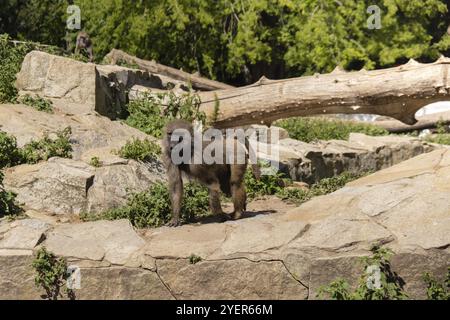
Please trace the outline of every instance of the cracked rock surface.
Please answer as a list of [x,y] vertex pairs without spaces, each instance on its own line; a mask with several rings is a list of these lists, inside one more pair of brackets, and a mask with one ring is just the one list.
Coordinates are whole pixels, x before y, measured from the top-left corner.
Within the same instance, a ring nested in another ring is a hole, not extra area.
[[[136,231],[127,220],[67,224],[47,223],[35,218],[11,222],[0,220],[0,298],[22,298],[39,299],[40,293],[34,285],[31,264],[34,251],[41,246],[67,258],[70,264],[81,268],[81,289],[76,291],[78,299],[315,299],[318,289],[339,277],[347,279],[353,286],[363,271],[359,258],[368,255],[372,243],[382,243],[393,250],[392,267],[406,283],[405,288],[411,298],[424,298],[426,290],[421,278],[423,272],[431,272],[440,279],[445,276],[450,260],[450,182],[450,149],[441,149],[417,157],[353,182],[335,193],[315,198],[299,207],[281,206],[274,212],[257,211],[254,204],[249,206],[254,212],[237,221],[188,225],[177,228],[161,228]],[[274,199],[260,200],[258,206],[271,208],[270,203],[275,204]],[[192,255],[200,257],[200,261],[194,264],[189,260]]]

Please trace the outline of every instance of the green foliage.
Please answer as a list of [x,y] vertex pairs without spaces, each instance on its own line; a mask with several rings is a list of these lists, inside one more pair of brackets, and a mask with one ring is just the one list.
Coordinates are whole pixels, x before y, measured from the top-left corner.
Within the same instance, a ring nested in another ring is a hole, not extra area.
[[190,264],[197,264],[197,263],[202,261],[202,258],[201,257],[194,254],[192,254],[189,256],[189,260]]
[[4,190],[3,183],[3,172],[0,171],[0,217],[7,216],[11,216],[11,217],[18,214],[22,212],[22,210],[17,206],[15,202],[16,194],[8,191]]
[[168,122],[174,119],[183,119],[191,122],[197,120],[205,124],[206,118],[205,113],[200,111],[200,100],[199,95],[187,93],[176,96],[173,92],[166,94],[145,94],[139,99],[130,102],[128,106],[129,117],[125,120],[127,124],[155,137],[161,138],[163,129]]
[[52,101],[49,100],[38,96],[33,97],[27,94],[19,98],[19,102],[32,107],[37,110],[49,113],[53,113],[53,105]]
[[433,143],[445,145],[450,145],[450,134],[438,134],[434,135],[429,135],[425,137],[424,136],[424,140],[430,143]]
[[140,161],[150,161],[156,159],[159,154],[161,154],[161,150],[160,146],[156,143],[147,139],[142,140],[135,138],[131,139],[133,140],[127,142],[118,152],[119,156],[126,159],[132,159]]
[[24,146],[20,151],[22,160],[20,162],[25,163],[33,164],[43,160],[45,161],[52,157],[71,158],[72,147],[70,143],[71,128],[69,127],[64,129],[56,132],[56,139],[51,139],[47,133],[41,140],[32,141]]
[[370,124],[354,123],[347,121],[326,119],[322,118],[292,118],[279,121],[275,124],[287,130],[291,138],[309,143],[310,142],[318,140],[348,140],[350,133],[354,132],[357,133],[363,133],[367,135],[373,136],[388,135],[389,133],[384,129]]
[[[35,281],[36,286],[44,289],[46,293],[43,297],[44,299],[53,300],[57,300],[60,296],[62,298],[61,289],[66,283],[68,277],[67,270],[67,261],[63,258],[58,258],[51,252],[47,251],[44,246],[37,251],[36,256],[32,264],[32,266],[36,272]],[[66,292],[70,299],[74,299],[74,294],[70,289],[66,288]]]
[[[360,278],[357,288],[352,292],[349,285],[344,279],[338,279],[334,281],[328,286],[322,287],[319,291],[318,297],[323,298],[327,297],[336,300],[404,300],[408,298],[403,289],[404,284],[401,278],[391,270],[390,259],[393,253],[391,250],[376,245],[371,248],[372,256],[361,258],[364,265],[363,274]],[[378,276],[374,270],[380,271]]]
[[[335,1],[310,0],[306,1],[282,0],[221,0],[213,1],[205,0],[131,1],[115,0],[74,0],[74,4],[79,5],[82,13],[83,28],[92,36],[97,60],[101,60],[112,48],[118,48],[145,59],[150,59],[191,72],[197,71],[211,78],[241,84],[257,80],[262,75],[272,78],[283,78],[308,74],[329,72],[339,65],[352,70],[364,67],[368,69],[388,67],[415,58],[429,61],[450,53],[450,37],[446,33],[449,18],[447,0],[408,1],[404,0],[357,0]],[[15,38],[32,40],[63,47],[69,42],[68,49],[73,43],[73,35],[65,29],[66,10],[69,0],[32,0],[28,1],[4,0],[0,14],[0,32],[6,32]],[[366,10],[371,5],[378,5],[381,9],[381,30],[371,30],[366,27],[369,15]]]
[[11,136],[4,132],[0,130],[0,169],[6,167],[10,167],[19,164],[21,161],[21,156],[20,151],[17,146],[17,141],[15,137]]
[[[274,195],[282,192],[284,184],[283,183],[283,174],[278,172],[271,175],[261,175],[261,178],[259,180],[254,177],[252,171],[248,168],[245,174],[244,181],[246,189],[247,197],[251,199],[262,196],[269,195]],[[269,167],[263,163],[258,164],[264,168]]]
[[14,84],[16,79],[16,75],[20,70],[21,64],[26,54],[30,50],[29,46],[20,44],[16,45],[12,45],[9,41],[10,39],[8,35],[4,34],[0,34],[0,103],[12,103],[16,101],[17,91]]
[[[169,193],[167,186],[161,183],[156,183],[150,187],[147,191],[130,195],[126,205],[97,214],[93,213],[87,214],[85,213],[80,216],[82,220],[86,221],[128,219],[135,226],[139,228],[158,227],[163,225],[168,222],[171,216],[171,209]],[[184,185],[184,195],[181,215],[183,220],[187,221],[194,216],[204,216],[208,214],[209,206],[209,201],[207,189],[197,184],[190,184]]]
[[428,300],[450,300],[450,266],[447,273],[447,277],[444,284],[439,283],[433,276],[429,273],[428,272],[423,275],[423,279],[427,286],[427,294]]
[[[255,179],[250,169],[247,169],[244,179],[248,199],[253,199],[257,197],[269,195],[275,195],[282,199],[299,205],[309,200],[314,197],[328,194],[336,191],[342,188],[349,182],[358,179],[367,174],[356,174],[345,172],[337,176],[323,179],[313,185],[307,190],[293,187],[289,187],[292,182],[290,179],[286,179],[282,173],[278,172],[271,175],[262,175],[260,180]],[[260,163],[261,168],[268,168],[268,164]]]
[[97,156],[93,157],[92,157],[89,164],[94,167],[101,167],[101,163],[99,157],[95,157]]

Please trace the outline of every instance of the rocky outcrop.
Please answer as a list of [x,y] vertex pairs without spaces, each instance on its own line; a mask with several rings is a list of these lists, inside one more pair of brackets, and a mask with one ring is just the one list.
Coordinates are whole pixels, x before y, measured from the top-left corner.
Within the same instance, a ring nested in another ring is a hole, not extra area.
[[[18,195],[18,201],[22,203],[27,210],[33,210],[56,214],[78,214],[82,212],[100,211],[119,206],[125,203],[130,192],[138,192],[146,190],[153,182],[165,180],[165,173],[161,162],[157,161],[146,163],[123,159],[115,155],[115,151],[120,149],[125,143],[133,138],[157,140],[145,134],[118,121],[114,121],[96,114],[70,115],[58,113],[52,114],[37,111],[29,107],[20,105],[0,105],[0,129],[16,137],[20,147],[32,140],[41,139],[45,133],[52,133],[70,126],[72,130],[70,140],[73,150],[72,159],[60,159],[56,158],[33,165],[22,165],[6,170],[4,183],[7,189],[15,191]],[[98,157],[102,167],[96,168],[90,165],[92,157]]]
[[160,89],[171,89],[177,84],[171,82],[169,78],[140,70],[108,65],[98,65],[80,62],[75,60],[38,51],[32,51],[25,58],[20,72],[17,77],[16,85],[21,95],[26,94],[36,95],[53,100],[57,109],[62,112],[70,114],[77,114],[95,111],[114,120],[124,114],[124,107],[128,99],[127,92],[136,85]]
[[[280,160],[280,169],[294,180],[310,183],[314,183],[324,178],[332,177],[345,172],[351,172],[357,174],[379,171],[421,154],[429,152],[441,147],[423,141],[417,138],[400,136],[385,136],[373,137],[357,133],[351,133],[348,141],[337,140],[323,141],[308,144],[294,139],[281,139],[278,147],[274,146],[277,150]],[[264,152],[260,152],[258,157],[271,159]]]
[[[33,286],[32,251],[43,245],[81,269],[81,289],[75,292],[78,299],[128,299],[137,298],[160,299],[315,299],[320,287],[340,277],[346,278],[353,286],[362,272],[361,257],[368,255],[371,244],[380,243],[396,252],[391,262],[393,269],[405,282],[405,289],[412,298],[423,298],[426,291],[421,277],[423,272],[433,272],[440,280],[445,275],[450,262],[450,205],[448,198],[450,191],[450,149],[441,149],[412,159],[353,182],[333,194],[318,197],[298,207],[273,213],[256,211],[255,207],[249,206],[250,212],[241,220],[222,223],[209,223],[183,226],[179,228],[163,228],[135,231],[126,220],[76,224],[50,225],[30,220],[15,222],[0,221],[0,298],[39,298],[39,291]],[[20,227],[32,231],[25,245],[14,239]],[[201,257],[200,261],[194,264],[188,258],[194,255]]]
[[33,210],[61,215],[79,214],[85,212],[99,212],[125,204],[130,193],[145,191],[156,181],[164,181],[165,177],[157,163],[154,163],[154,170],[150,170],[146,164],[131,160],[123,160],[98,168],[93,167],[81,161],[58,158],[52,158],[45,162],[41,162],[35,165],[21,165],[6,170],[4,184],[6,189],[17,193],[17,200],[27,210]]

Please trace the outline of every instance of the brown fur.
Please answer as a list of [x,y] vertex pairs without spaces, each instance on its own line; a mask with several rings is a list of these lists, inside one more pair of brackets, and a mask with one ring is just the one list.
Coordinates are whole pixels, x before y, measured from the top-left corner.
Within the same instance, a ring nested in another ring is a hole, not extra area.
[[[182,172],[183,172],[209,188],[210,209],[213,214],[219,215],[223,215],[220,199],[220,191],[232,197],[234,206],[233,219],[239,219],[246,208],[246,193],[244,183],[244,177],[247,167],[247,158],[244,164],[184,164],[176,165],[172,162],[171,155],[172,147],[177,144],[170,141],[171,135],[177,129],[187,129],[193,137],[193,128],[191,123],[183,120],[174,120],[166,126],[163,142],[163,160],[167,170],[168,180],[172,206],[172,218],[168,225],[171,226],[176,226],[180,225],[180,218],[181,204],[183,196],[183,191]],[[253,164],[252,168],[255,176],[259,178],[259,167]],[[235,151],[239,148],[237,140],[234,140]],[[204,143],[203,148],[204,149],[209,143]],[[224,138],[223,142],[225,145],[226,141]]]

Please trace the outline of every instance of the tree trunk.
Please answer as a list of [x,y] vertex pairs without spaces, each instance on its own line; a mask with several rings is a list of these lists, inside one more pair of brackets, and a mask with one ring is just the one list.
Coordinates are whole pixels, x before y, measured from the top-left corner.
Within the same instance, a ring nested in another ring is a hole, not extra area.
[[411,126],[405,125],[398,121],[394,120],[388,120],[374,121],[373,124],[383,128],[392,133],[404,133],[423,130],[428,129],[433,129],[437,128],[439,124],[444,125],[450,125],[450,112],[440,112],[442,113],[437,113],[423,116],[419,118],[417,123]]
[[406,124],[411,125],[416,124],[415,114],[417,110],[433,102],[450,99],[450,86],[449,75],[450,59],[442,57],[434,63],[428,64],[422,64],[412,60],[402,66],[386,69],[370,71],[347,72],[337,69],[329,74],[318,75],[282,80],[269,80],[263,77],[257,83],[245,87],[209,92],[199,92],[202,103],[201,107],[213,121],[216,127],[220,128],[249,125],[258,123],[269,124],[278,119],[300,116],[307,116],[323,114],[359,114],[364,113],[388,116],[397,119]]
[[208,91],[234,88],[233,86],[205,78],[179,70],[178,69],[159,64],[154,61],[149,61],[137,58],[117,49],[113,49],[106,57],[110,60],[110,63],[115,64],[120,61],[124,61],[129,64],[136,64],[141,69],[154,73],[166,76],[176,80],[183,81],[191,84],[193,89],[197,90]]

